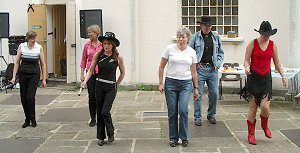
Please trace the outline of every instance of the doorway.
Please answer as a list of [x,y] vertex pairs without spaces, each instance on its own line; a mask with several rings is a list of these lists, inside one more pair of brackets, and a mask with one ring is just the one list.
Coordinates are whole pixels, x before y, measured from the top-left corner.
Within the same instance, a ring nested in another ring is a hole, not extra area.
[[53,35],[52,39],[53,47],[53,66],[54,76],[60,77],[65,76],[67,76],[67,67],[66,63],[67,59],[66,52],[66,6],[64,5],[53,5],[52,8],[52,25]]

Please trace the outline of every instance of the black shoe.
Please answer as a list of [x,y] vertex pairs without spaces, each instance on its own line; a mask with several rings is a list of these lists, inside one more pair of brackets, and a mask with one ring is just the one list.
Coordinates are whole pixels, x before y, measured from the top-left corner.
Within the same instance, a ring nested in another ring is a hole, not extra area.
[[185,147],[189,144],[189,141],[187,140],[182,140],[182,146]]
[[91,121],[89,124],[90,127],[92,127],[96,125],[96,121]]
[[108,140],[109,142],[113,142],[114,140],[114,135],[110,136],[108,136]]
[[22,126],[22,128],[25,128],[30,125],[30,121],[26,121],[25,119],[25,122]]
[[99,146],[103,146],[105,142],[103,141],[105,140],[99,140],[98,143]]
[[31,125],[32,127],[36,127],[37,125],[37,123],[34,119],[32,122],[31,120]]
[[195,125],[199,126],[203,126],[202,125],[201,119],[195,119]]
[[169,143],[171,147],[175,147],[177,144],[177,142],[173,140],[172,139]]
[[208,119],[211,124],[216,124],[217,121],[216,121],[215,117],[212,117]]

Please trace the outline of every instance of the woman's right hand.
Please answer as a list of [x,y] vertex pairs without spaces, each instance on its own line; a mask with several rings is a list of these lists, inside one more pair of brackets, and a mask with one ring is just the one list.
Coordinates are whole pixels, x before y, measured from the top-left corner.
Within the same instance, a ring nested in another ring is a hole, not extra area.
[[82,83],[84,81],[85,77],[84,75],[81,75],[80,79]]
[[13,84],[15,83],[15,77],[13,77],[9,82]]
[[159,90],[162,94],[164,91],[164,85],[159,85]]
[[86,84],[86,82],[82,81],[81,86],[81,88],[85,88]]

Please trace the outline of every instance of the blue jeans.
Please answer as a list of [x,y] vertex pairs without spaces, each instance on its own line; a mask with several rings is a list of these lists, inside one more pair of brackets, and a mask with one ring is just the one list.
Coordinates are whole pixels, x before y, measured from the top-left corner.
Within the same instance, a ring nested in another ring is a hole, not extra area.
[[208,88],[209,107],[208,108],[207,119],[209,119],[213,117],[215,117],[216,112],[216,108],[218,92],[218,70],[209,65],[201,66],[197,65],[198,81],[198,85],[199,89],[198,90],[199,94],[199,98],[195,100],[194,101],[194,119],[196,120],[201,119],[202,115],[201,116],[202,108],[202,98],[204,90],[204,85],[206,81]]
[[[179,80],[170,78],[166,78],[165,81],[165,94],[168,110],[169,132],[169,137],[170,141],[176,141],[176,143],[179,139],[183,140],[187,140],[188,126],[188,105],[192,90],[192,80]],[[178,130],[178,112],[180,116],[179,123],[179,133]]]

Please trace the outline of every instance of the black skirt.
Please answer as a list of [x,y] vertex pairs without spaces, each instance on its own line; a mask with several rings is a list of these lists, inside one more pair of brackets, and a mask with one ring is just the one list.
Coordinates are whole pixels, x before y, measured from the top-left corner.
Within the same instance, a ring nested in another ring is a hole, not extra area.
[[251,74],[249,75],[247,75],[247,81],[246,85],[242,91],[241,93],[243,98],[247,101],[250,102],[253,97],[255,98],[255,101],[258,106],[260,106],[261,100],[267,97],[269,101],[272,97],[272,81],[271,72],[268,73],[264,75],[262,75],[252,70],[250,70]]

